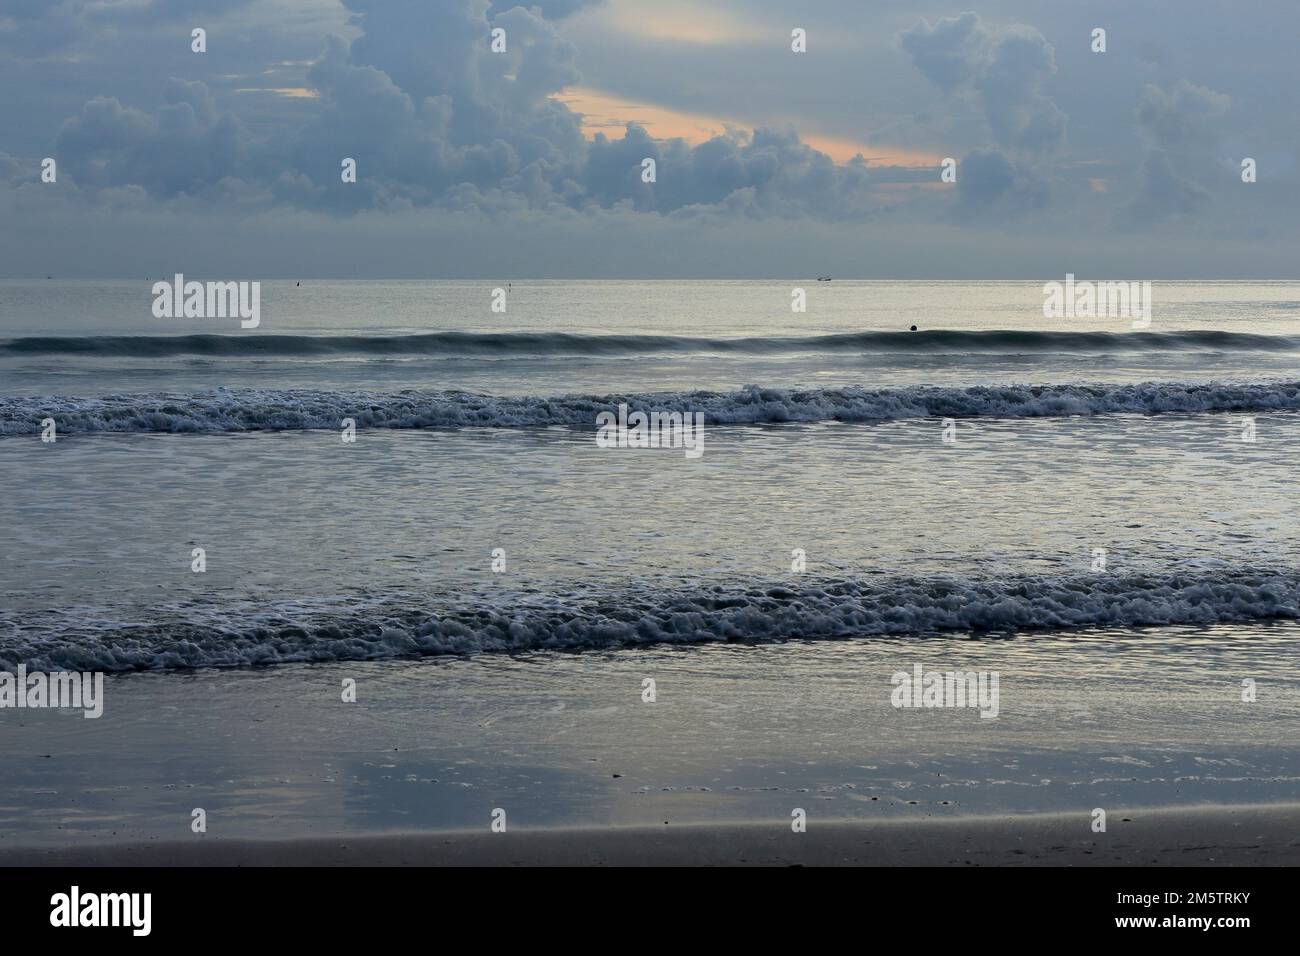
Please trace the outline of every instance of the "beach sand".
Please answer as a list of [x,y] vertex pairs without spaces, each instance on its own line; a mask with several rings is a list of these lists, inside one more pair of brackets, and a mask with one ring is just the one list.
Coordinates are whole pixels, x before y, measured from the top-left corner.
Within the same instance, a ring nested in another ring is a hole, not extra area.
[[[1012,641],[849,642],[635,649],[603,654],[482,655],[466,659],[328,664],[116,676],[105,683],[105,712],[99,720],[53,709],[12,712],[0,722],[0,751],[8,755],[0,792],[0,858],[7,862],[293,863],[298,862],[497,863],[846,862],[891,863],[1238,863],[1292,861],[1295,812],[1196,808],[1299,806],[1296,740],[1300,703],[1285,674],[1298,640],[1294,627],[1032,636]],[[1001,711],[995,720],[968,709],[899,710],[891,706],[889,674],[923,654],[928,663],[1001,672]],[[1252,674],[1267,692],[1249,705],[1225,674]],[[658,703],[640,700],[645,675],[658,678]],[[357,703],[342,703],[338,688],[351,677],[359,689]],[[1108,834],[1091,833],[1093,808],[1108,812]],[[789,833],[794,809],[807,811],[808,833]],[[507,835],[488,830],[497,807],[507,811]],[[207,821],[204,835],[190,830],[199,809]]]
[[805,833],[795,834],[785,822],[647,827],[559,828],[493,833],[487,830],[276,840],[227,840],[196,836],[193,840],[53,848],[15,848],[0,850],[0,866],[621,866],[726,865],[1013,866],[1293,866],[1300,863],[1300,804],[1118,811],[1110,815],[1106,833],[1093,833],[1089,814],[1047,814],[869,822],[810,822]]

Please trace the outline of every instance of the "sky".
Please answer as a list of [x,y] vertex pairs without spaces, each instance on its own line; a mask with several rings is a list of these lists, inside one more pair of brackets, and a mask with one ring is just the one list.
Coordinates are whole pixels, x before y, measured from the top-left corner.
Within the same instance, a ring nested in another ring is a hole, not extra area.
[[[138,277],[183,272],[194,277],[781,278],[828,274],[848,278],[1300,278],[1295,248],[1300,234],[1300,14],[1293,0],[1141,0],[934,2],[923,0],[538,0],[525,8],[504,0],[0,0],[0,277]],[[356,160],[356,182],[343,182],[343,159]],[[940,179],[946,158],[955,161],[956,182]],[[205,30],[206,52],[192,50],[194,29]],[[1242,161],[1254,159],[1255,182],[1243,182]],[[655,182],[643,182],[643,160],[655,160]],[[806,52],[792,51],[794,29],[805,33]],[[45,158],[54,159],[54,182],[41,177]],[[491,49],[496,29],[504,31],[505,52]],[[1095,51],[1094,30],[1105,30],[1105,52]]]

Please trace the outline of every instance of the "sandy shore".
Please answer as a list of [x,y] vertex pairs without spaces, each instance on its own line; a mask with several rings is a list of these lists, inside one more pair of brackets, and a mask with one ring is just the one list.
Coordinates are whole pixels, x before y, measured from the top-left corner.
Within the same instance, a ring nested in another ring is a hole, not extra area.
[[856,822],[811,822],[806,833],[795,834],[783,823],[520,830],[503,833],[456,831],[266,841],[196,838],[192,841],[135,843],[50,849],[12,848],[0,849],[0,866],[439,866],[792,865],[983,866],[1014,865],[1100,866],[1275,866],[1300,864],[1300,805],[1280,805],[1117,811],[1110,813],[1107,833],[1092,833],[1087,814],[1041,814],[914,821]]

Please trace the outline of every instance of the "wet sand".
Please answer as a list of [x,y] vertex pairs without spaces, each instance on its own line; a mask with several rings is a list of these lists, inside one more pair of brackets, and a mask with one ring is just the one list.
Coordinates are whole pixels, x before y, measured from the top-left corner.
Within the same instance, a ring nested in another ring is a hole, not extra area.
[[866,822],[809,822],[805,833],[794,833],[786,822],[634,827],[525,829],[494,833],[487,830],[279,840],[227,840],[196,836],[193,840],[37,849],[0,849],[1,866],[701,866],[754,865],[789,866],[1293,866],[1300,863],[1300,804],[1117,811],[1108,816],[1106,833],[1092,833],[1090,815],[1077,813]]

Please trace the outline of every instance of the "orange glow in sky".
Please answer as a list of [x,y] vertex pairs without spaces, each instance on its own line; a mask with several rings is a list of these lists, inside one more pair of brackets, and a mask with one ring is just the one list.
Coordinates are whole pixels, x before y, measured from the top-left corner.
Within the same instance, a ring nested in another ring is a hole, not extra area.
[[[694,146],[731,129],[749,129],[748,125],[734,120],[677,110],[648,103],[633,101],[585,87],[571,87],[552,97],[583,116],[582,127],[584,135],[590,140],[599,131],[614,139],[621,138],[623,127],[630,121],[642,126],[655,140],[679,138]],[[801,139],[813,148],[825,153],[838,163],[845,163],[860,153],[870,165],[922,167],[938,166],[942,157],[916,150],[884,145],[871,145],[850,139],[801,132]]]

